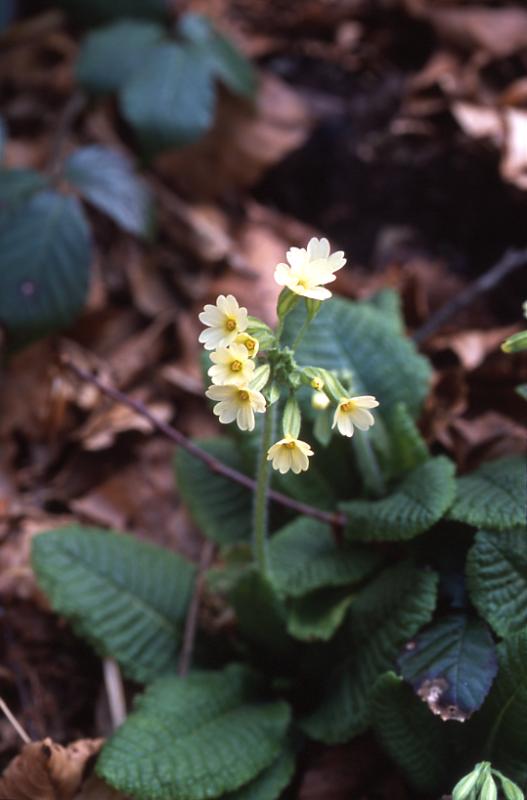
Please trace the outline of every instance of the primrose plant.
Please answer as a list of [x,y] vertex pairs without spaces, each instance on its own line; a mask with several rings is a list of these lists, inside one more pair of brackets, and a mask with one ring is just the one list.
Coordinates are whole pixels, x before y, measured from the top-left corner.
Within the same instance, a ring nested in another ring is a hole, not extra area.
[[[54,610],[65,616],[102,656],[116,659],[125,677],[143,686],[125,723],[106,741],[96,765],[97,774],[122,794],[138,800],[278,800],[291,785],[306,742],[338,745],[371,731],[388,759],[394,761],[418,797],[437,797],[453,788],[452,800],[522,800],[527,781],[527,594],[526,463],[522,453],[490,460],[458,478],[453,462],[434,443],[432,452],[418,425],[432,377],[431,365],[407,337],[397,294],[387,289],[361,302],[331,296],[328,286],[346,263],[342,252],[332,253],[327,239],[312,239],[305,248],[291,247],[285,263],[269,266],[281,288],[275,329],[253,316],[231,295],[221,295],[200,314],[207,397],[222,426],[221,435],[185,443],[174,455],[177,490],[203,537],[214,544],[214,563],[202,571],[182,556],[123,533],[74,525],[40,534],[33,539],[32,560],[37,580]],[[367,795],[386,793],[372,784]]]
[[[311,445],[299,438],[302,424],[302,416],[297,394],[302,385],[313,389],[312,408],[325,410],[333,403],[335,408],[331,427],[347,438],[353,436],[354,426],[366,432],[375,422],[370,410],[378,406],[378,401],[371,395],[350,396],[350,386],[345,387],[336,372],[324,369],[322,365],[299,366],[295,360],[295,351],[322,303],[332,297],[325,285],[335,280],[335,273],[347,263],[342,250],[331,254],[328,239],[311,238],[306,248],[293,247],[286,253],[288,264],[281,263],[276,266],[274,278],[283,288],[278,301],[278,326],[274,331],[258,318],[249,316],[246,308],[241,307],[233,295],[219,295],[214,305],[207,304],[198,319],[206,326],[198,339],[211,354],[212,366],[207,370],[212,382],[205,395],[216,403],[212,410],[222,424],[235,422],[241,431],[254,431],[256,414],[264,414],[255,498],[254,531],[254,552],[260,568],[264,574],[268,568],[266,554],[266,497],[270,465],[283,475],[290,470],[296,474],[308,470],[310,457],[314,455]],[[305,304],[305,320],[295,331],[291,346],[283,344],[282,337],[287,316],[303,297]],[[276,415],[280,409],[282,437],[275,442]]]

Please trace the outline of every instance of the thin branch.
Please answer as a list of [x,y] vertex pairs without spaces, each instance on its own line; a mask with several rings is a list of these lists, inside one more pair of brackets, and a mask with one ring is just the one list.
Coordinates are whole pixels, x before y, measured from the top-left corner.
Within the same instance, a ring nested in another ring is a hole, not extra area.
[[18,721],[11,711],[8,706],[2,698],[0,698],[0,709],[4,714],[12,726],[23,741],[27,744],[32,741],[30,737]]
[[103,661],[103,671],[105,687],[112,726],[115,731],[126,719],[126,703],[122,678],[119,666],[115,660],[111,658],[105,658]]
[[[63,354],[62,363],[74,373],[80,379],[97,387],[100,392],[117,402],[128,407],[150,422],[151,426],[162,433],[168,438],[206,465],[210,470],[239,484],[252,491],[256,490],[256,481],[241,472],[230,467],[204,450],[198,445],[168,423],[161,420],[149,411],[143,403],[126,395],[114,387],[106,384],[95,375],[75,364],[67,354]],[[296,512],[319,520],[333,527],[344,527],[346,519],[345,515],[337,512],[327,512],[296,500],[271,489],[268,494],[269,499]]]
[[194,588],[186,619],[181,654],[178,669],[178,673],[181,677],[185,677],[190,669],[199,615],[199,610],[203,588],[205,573],[211,564],[214,557],[215,547],[215,543],[209,540],[204,542],[201,550],[200,559],[194,585]]
[[527,265],[527,248],[519,250],[509,250],[486,272],[443,306],[421,327],[413,335],[414,342],[420,344],[429,337],[449,319],[461,310],[472,303],[477,296],[489,291],[505,278],[508,274],[521,267]]

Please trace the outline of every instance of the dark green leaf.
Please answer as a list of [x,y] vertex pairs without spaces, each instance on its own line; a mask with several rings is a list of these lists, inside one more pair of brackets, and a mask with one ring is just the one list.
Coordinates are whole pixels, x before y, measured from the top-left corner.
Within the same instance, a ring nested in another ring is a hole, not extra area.
[[433,702],[434,709],[446,718],[465,720],[475,711],[480,708],[489,691],[497,671],[497,660],[494,642],[487,626],[477,618],[470,617],[463,613],[457,613],[438,620],[418,635],[399,659],[399,665],[403,676],[413,687],[416,693],[427,695],[427,687],[435,686],[438,690]]
[[526,525],[526,506],[527,464],[524,456],[514,456],[487,462],[475,471],[457,480],[457,497],[448,515],[451,519],[481,528],[500,530],[506,530]]
[[475,543],[469,552],[467,560],[467,576],[470,598],[480,613],[490,624],[499,636],[504,636],[524,629],[527,624],[527,529],[519,529],[514,531],[492,532],[482,531],[476,534]]
[[18,346],[47,333],[69,325],[82,309],[87,295],[91,254],[90,232],[84,214],[77,200],[51,191],[45,191],[37,194],[15,211],[0,215],[0,261],[2,268],[0,275],[0,323],[6,327],[10,346]]
[[119,152],[97,145],[93,145],[77,151],[65,163],[65,177],[78,188],[84,198],[115,221],[125,231],[146,238],[151,231],[153,214],[152,197],[144,182],[134,172],[131,162]]
[[199,138],[211,127],[215,109],[215,90],[210,65],[196,45],[160,44],[144,60],[141,70],[133,75],[120,94],[120,104],[123,115],[133,128],[146,152],[152,154],[168,148],[189,144]]
[[353,599],[349,589],[336,588],[326,589],[318,590],[292,600],[289,604],[287,626],[289,633],[294,637],[304,641],[329,640],[335,633],[342,623]]
[[313,738],[328,743],[343,742],[364,731],[369,725],[369,697],[373,684],[382,673],[394,667],[397,655],[403,644],[416,634],[419,629],[431,619],[436,604],[437,586],[437,573],[424,571],[408,563],[400,563],[385,570],[356,596],[349,613],[349,625],[351,636],[349,647],[350,654],[329,674],[326,688],[319,707],[302,722],[303,729]]
[[411,471],[392,491],[387,497],[377,500],[355,500],[339,504],[341,508],[346,514],[348,519],[346,532],[349,539],[354,541],[387,540],[404,540],[412,538],[430,528],[440,520],[451,504],[455,493],[454,466],[447,458],[440,456],[430,460]]
[[36,193],[48,187],[49,183],[45,176],[35,171],[26,169],[0,169],[0,211],[10,210]]
[[290,652],[293,645],[287,634],[285,606],[275,592],[271,583],[254,569],[248,569],[238,580],[230,593],[229,598],[235,610],[239,629],[243,636],[254,644],[271,652],[278,652],[287,656]]
[[[302,365],[324,365],[325,369],[351,371],[353,375],[353,393],[358,394],[371,394],[376,396],[380,403],[379,412],[384,414],[399,401],[405,403],[411,414],[417,416],[427,393],[430,377],[430,367],[426,359],[417,354],[415,347],[408,339],[395,333],[393,323],[386,319],[383,312],[366,303],[356,303],[336,297],[325,303],[306,333],[297,351],[297,362]],[[303,304],[299,304],[287,317],[284,341],[292,341],[306,314]]]
[[448,786],[452,759],[445,728],[438,718],[433,716],[425,705],[413,695],[411,689],[392,673],[386,673],[377,680],[372,693],[371,704],[372,722],[375,734],[383,748],[400,767],[414,787],[421,792],[437,797],[442,789]]
[[140,682],[146,682],[167,669],[175,667],[187,605],[190,598],[195,570],[191,564],[175,554],[125,535],[93,528],[70,527],[41,534],[33,540],[32,561],[39,584],[47,595],[54,609],[71,620],[78,633],[92,643],[101,654],[115,657],[129,676]]
[[398,476],[413,469],[431,458],[430,457],[428,448],[416,425],[414,420],[403,403],[399,403],[386,416],[386,427],[390,443],[390,453],[388,469],[390,476]]
[[368,298],[367,303],[371,305],[382,313],[385,320],[390,323],[397,334],[405,335],[405,323],[402,308],[400,293],[392,289],[386,288],[377,292],[372,296]]
[[[252,494],[249,490],[229,479],[211,471],[205,464],[180,448],[176,453],[175,462],[176,476],[178,489],[192,516],[204,535],[221,544],[229,544],[250,539],[252,525]],[[246,467],[239,447],[233,441],[223,437],[214,439],[196,441],[207,452],[232,468],[245,472]]]
[[167,676],[156,681],[137,702],[136,709],[105,746],[98,761],[97,770],[101,777],[124,793],[129,793],[140,800],[206,800],[235,790],[257,777],[263,770],[271,766],[283,749],[290,717],[288,705],[282,702],[263,703],[257,694],[256,679],[245,667],[232,665],[221,672],[196,672],[185,678]]
[[271,766],[267,768],[256,778],[248,784],[234,792],[223,796],[222,800],[278,800],[282,795],[283,791],[289,783],[292,777],[295,766],[295,756],[292,748],[287,748],[275,761]]
[[87,35],[81,47],[76,67],[76,75],[79,82],[85,89],[94,93],[106,93],[120,90],[132,77],[134,73],[142,69],[145,59],[161,41],[165,33],[163,27],[153,22],[124,19]]
[[279,531],[271,538],[269,548],[271,564],[271,575],[274,586],[280,594],[292,597],[299,597],[320,588],[353,585],[367,578],[380,563],[380,556],[369,548],[361,546],[337,545],[331,532],[329,526],[308,517],[299,517]]

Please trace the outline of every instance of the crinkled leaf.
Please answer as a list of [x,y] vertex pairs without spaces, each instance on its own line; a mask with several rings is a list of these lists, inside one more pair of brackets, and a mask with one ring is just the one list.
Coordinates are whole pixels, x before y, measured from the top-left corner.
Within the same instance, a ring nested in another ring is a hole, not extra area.
[[0,217],[0,323],[6,327],[10,346],[18,346],[47,333],[69,325],[82,309],[88,292],[91,254],[91,236],[84,214],[77,200],[51,191],[41,191],[11,213],[4,212]]
[[375,684],[371,699],[371,713],[373,728],[376,736],[384,749],[403,771],[414,787],[421,792],[436,796],[448,785],[451,768],[452,757],[444,725],[432,715],[425,705],[413,695],[411,689],[392,673],[386,673],[379,678]]
[[114,657],[129,676],[140,682],[148,681],[168,668],[175,668],[186,611],[191,592],[195,570],[193,566],[176,554],[125,535],[93,528],[73,526],[41,534],[33,540],[32,562],[39,584],[48,597],[53,608],[72,622],[78,633],[92,643],[101,654]]
[[335,633],[343,621],[353,598],[349,591],[341,588],[332,588],[319,590],[294,599],[289,603],[287,625],[289,633],[294,637],[304,641],[329,640]]
[[416,425],[414,420],[403,403],[398,403],[386,416],[386,428],[389,440],[389,448],[390,452],[388,470],[390,476],[397,476],[409,471],[430,459],[428,448]]
[[140,71],[134,74],[120,94],[120,105],[123,115],[133,128],[142,146],[149,155],[168,148],[186,145],[201,137],[211,127],[215,109],[215,88],[209,62],[203,58],[200,48],[190,44],[165,43],[158,46],[145,58]]
[[[384,318],[383,312],[366,303],[357,303],[335,297],[331,301],[324,303],[305,334],[296,354],[300,365],[324,365],[325,369],[353,371],[353,393],[375,395],[381,404],[378,411],[383,414],[399,402],[404,402],[412,415],[417,416],[427,393],[430,377],[430,367],[428,361],[418,354],[412,342],[396,333],[392,322]],[[305,316],[304,304],[298,304],[287,317],[285,339],[292,342]]]
[[451,505],[455,492],[454,465],[446,457],[438,456],[415,468],[395,487],[387,497],[377,500],[355,500],[339,504],[348,519],[346,533],[349,539],[365,541],[400,540],[410,539],[432,527],[444,514]]
[[286,596],[298,597],[320,588],[352,585],[364,580],[380,564],[380,556],[369,548],[360,545],[352,546],[347,544],[337,545],[328,525],[307,517],[299,517],[277,532],[270,540],[271,579],[278,592]]
[[463,476],[457,480],[457,496],[448,516],[452,519],[475,527],[498,530],[505,530],[526,525],[527,513],[525,501],[527,481],[527,463],[524,456],[513,456],[488,462],[470,474]]
[[271,766],[267,768],[256,778],[248,784],[233,792],[223,796],[223,800],[278,800],[282,795],[283,791],[289,783],[292,777],[295,766],[295,755],[293,750],[290,746],[275,760]]
[[525,757],[527,736],[527,630],[511,635],[498,646],[499,673],[480,715],[476,719],[480,730],[486,733],[485,751],[493,766],[503,771],[508,777],[524,786],[527,782],[527,762]]
[[[178,489],[194,520],[205,536],[221,544],[228,544],[248,540],[251,534],[252,518],[252,496],[250,491],[237,483],[210,470],[208,466],[180,448],[176,453],[175,460],[176,477]],[[201,440],[197,442],[204,450],[232,468],[244,472],[246,467],[243,457],[236,443],[224,437],[219,437],[215,439]]]
[[105,93],[119,90],[130,80],[134,73],[141,69],[145,59],[161,41],[165,33],[163,27],[155,22],[124,19],[98,30],[93,31],[86,36],[81,47],[76,67],[77,79],[84,88],[94,93]]
[[258,695],[255,676],[241,665],[232,665],[220,672],[195,672],[184,678],[169,676],[158,679],[137,702],[135,710],[104,747],[97,764],[97,770],[101,777],[124,793],[129,793],[141,800],[203,800],[233,791],[257,777],[263,770],[271,766],[283,749],[291,715],[287,704],[282,702],[264,703]]
[[405,322],[402,309],[401,296],[397,291],[389,288],[385,288],[377,292],[369,298],[366,302],[382,313],[385,320],[390,323],[397,334],[405,335]]
[[345,741],[364,731],[369,725],[369,696],[375,680],[384,672],[394,667],[398,653],[403,644],[431,619],[436,604],[437,588],[437,574],[431,571],[425,571],[408,563],[403,562],[385,570],[358,593],[351,606],[349,614],[350,641],[349,654],[328,677],[327,686],[318,708],[302,722],[303,729],[313,738],[328,743],[333,743]]
[[501,637],[524,629],[527,625],[527,529],[518,529],[511,531],[494,532],[482,531],[477,533],[474,544],[467,557],[467,576],[470,598],[480,613]]
[[229,597],[236,613],[238,627],[243,637],[258,647],[273,653],[279,653],[286,656],[290,654],[293,644],[287,634],[286,609],[281,599],[277,595],[271,583],[255,569],[249,569],[242,574],[230,592]]
[[480,708],[489,691],[497,671],[497,659],[494,641],[485,623],[464,613],[456,613],[440,619],[421,632],[399,658],[399,664],[402,675],[425,700],[429,697],[432,685],[437,689],[432,702],[433,710],[445,717],[465,720],[475,711]]
[[99,145],[94,145],[77,150],[65,163],[65,177],[78,188],[85,199],[111,218],[125,231],[140,236],[147,237],[151,231],[153,214],[152,197],[146,185],[134,171],[131,162],[119,152]]
[[0,211],[11,209],[21,202],[25,201],[35,193],[48,187],[49,183],[48,179],[42,174],[33,170],[25,169],[0,169]]

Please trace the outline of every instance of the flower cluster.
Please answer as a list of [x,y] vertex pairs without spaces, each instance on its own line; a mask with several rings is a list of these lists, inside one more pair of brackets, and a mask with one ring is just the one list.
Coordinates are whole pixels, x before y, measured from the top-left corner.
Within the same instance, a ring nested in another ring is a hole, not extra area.
[[[282,474],[290,470],[297,474],[308,469],[310,457],[314,455],[311,445],[298,438],[301,426],[301,412],[295,393],[302,384],[313,388],[312,407],[322,413],[329,412],[330,403],[335,403],[331,428],[350,438],[356,428],[365,431],[375,423],[371,410],[380,404],[370,395],[350,396],[335,374],[318,367],[299,367],[294,360],[294,351],[282,345],[280,340],[284,319],[301,297],[305,298],[309,324],[322,302],[332,296],[326,285],[335,280],[335,273],[347,263],[342,250],[331,254],[328,240],[312,238],[306,248],[291,247],[286,256],[287,263],[277,264],[274,274],[275,280],[283,289],[278,303],[279,327],[275,333],[262,322],[249,316],[246,308],[241,307],[233,295],[219,295],[214,305],[207,304],[198,318],[205,326],[198,339],[209,353],[212,366],[207,370],[212,382],[205,395],[214,402],[213,413],[225,424],[235,421],[242,431],[254,431],[256,413],[264,414],[279,398],[282,392],[287,392],[288,398],[284,408],[282,421],[283,437],[267,449],[267,460]],[[294,342],[298,343],[303,333],[303,327]]]

